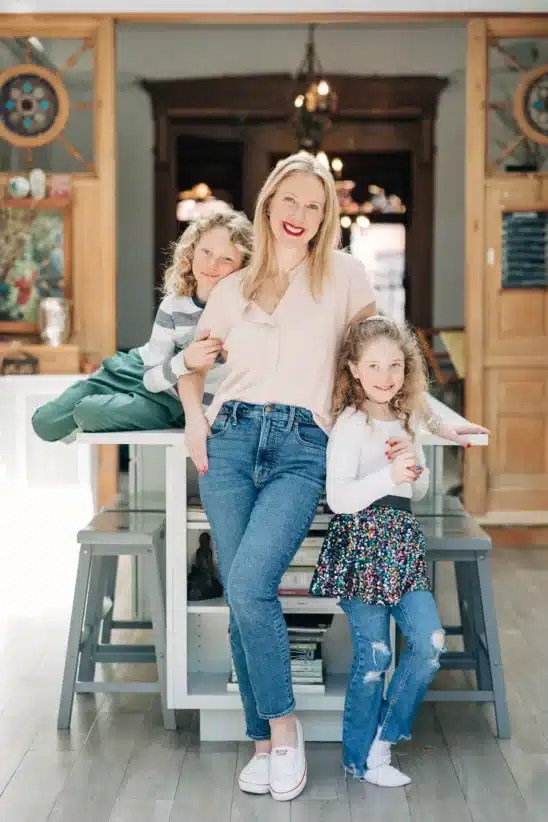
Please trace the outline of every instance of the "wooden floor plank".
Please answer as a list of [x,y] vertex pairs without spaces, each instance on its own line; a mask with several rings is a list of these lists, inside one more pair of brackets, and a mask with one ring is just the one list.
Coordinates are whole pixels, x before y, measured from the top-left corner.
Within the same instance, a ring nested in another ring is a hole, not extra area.
[[481,706],[477,705],[437,704],[436,710],[445,740],[468,806],[474,820],[485,822],[525,822],[527,818],[527,811],[523,796],[509,767],[483,715]]
[[169,818],[170,822],[180,822],[180,820],[197,820],[197,822],[229,822],[230,816],[238,756],[238,743],[203,743],[198,750],[188,749],[183,761],[172,810]]
[[466,822],[471,819],[464,794],[442,734],[433,705],[428,704],[423,706],[417,718],[411,742],[400,743],[397,747],[397,766],[411,778],[412,782],[405,790],[411,818],[416,822],[438,822],[442,819],[446,822]]
[[75,761],[76,752],[69,750],[62,751],[41,750],[37,751],[29,749],[0,798],[0,819],[4,822],[45,822],[70,773]]
[[173,807],[173,802],[186,749],[185,735],[165,730],[161,725],[152,725],[147,722],[137,740],[125,773],[108,822],[167,822]]
[[74,764],[48,818],[49,822],[108,822],[113,807],[143,723],[143,714],[118,711],[110,713],[106,711],[100,713],[85,743],[77,754]]
[[350,807],[346,786],[345,776],[341,765],[341,754],[340,745],[333,743],[308,743],[307,748],[307,785],[300,797],[291,803],[291,822],[313,822],[317,820],[324,822],[351,822]]
[[265,795],[254,795],[242,792],[237,785],[237,776],[253,755],[254,747],[253,743],[240,743],[238,749],[238,757],[235,775],[235,781],[232,799],[230,822],[290,822],[290,803],[274,801],[269,793]]

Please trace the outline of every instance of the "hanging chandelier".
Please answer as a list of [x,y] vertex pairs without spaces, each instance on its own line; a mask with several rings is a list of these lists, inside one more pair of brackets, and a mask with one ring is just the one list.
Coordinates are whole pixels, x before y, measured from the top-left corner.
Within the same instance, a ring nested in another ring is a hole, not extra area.
[[294,108],[293,120],[300,148],[313,152],[318,151],[322,144],[325,133],[331,124],[330,115],[337,109],[337,96],[325,77],[324,71],[316,51],[314,37],[316,25],[312,24],[308,29],[308,38],[305,55],[297,71],[295,81]]

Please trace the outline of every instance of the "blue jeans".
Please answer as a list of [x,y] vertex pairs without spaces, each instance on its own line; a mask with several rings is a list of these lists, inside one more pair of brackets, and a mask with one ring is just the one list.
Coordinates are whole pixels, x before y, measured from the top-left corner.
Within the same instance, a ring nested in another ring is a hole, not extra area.
[[311,413],[305,409],[273,404],[263,406],[231,401],[224,404],[214,422],[207,446],[209,469],[200,479],[201,497],[214,537],[219,568],[230,613],[230,642],[246,719],[247,735],[254,740],[270,739],[269,720],[292,713],[295,704],[291,680],[290,653],[287,629],[277,594],[279,583],[310,527],[325,483],[326,435],[314,422]]
[[[444,648],[444,635],[433,596],[429,591],[414,591],[404,595],[395,606],[369,605],[358,599],[341,600],[339,604],[348,618],[352,637],[354,656],[345,702],[343,725],[343,766],[357,778],[363,778],[367,756],[379,726],[381,727],[380,739],[394,743],[402,739],[409,739],[416,713],[439,666],[439,657]],[[385,674],[391,663],[389,623],[391,614],[408,642],[383,699]]]

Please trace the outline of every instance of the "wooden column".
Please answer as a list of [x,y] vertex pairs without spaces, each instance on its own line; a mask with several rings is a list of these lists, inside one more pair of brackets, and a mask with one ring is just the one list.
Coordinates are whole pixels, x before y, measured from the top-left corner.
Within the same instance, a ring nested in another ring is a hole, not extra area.
[[[483,19],[469,21],[466,76],[466,192],[465,255],[465,324],[467,332],[465,336],[467,368],[466,385],[466,418],[476,422],[484,422],[483,371],[483,321],[484,307],[483,303],[484,245],[484,179],[487,148],[486,119],[487,61],[487,22]],[[486,494],[485,449],[469,449],[465,462],[465,506],[473,513],[485,512]]]

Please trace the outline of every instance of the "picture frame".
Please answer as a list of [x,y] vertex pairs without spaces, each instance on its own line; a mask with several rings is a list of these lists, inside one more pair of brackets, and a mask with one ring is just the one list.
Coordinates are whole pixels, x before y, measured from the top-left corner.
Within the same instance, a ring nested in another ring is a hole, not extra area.
[[54,296],[72,300],[72,216],[71,199],[64,197],[50,197],[39,200],[10,198],[0,199],[0,334],[38,335],[40,331],[39,318],[40,300],[45,297]]

